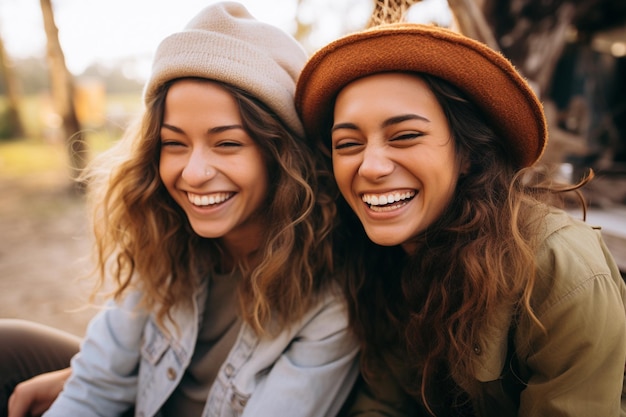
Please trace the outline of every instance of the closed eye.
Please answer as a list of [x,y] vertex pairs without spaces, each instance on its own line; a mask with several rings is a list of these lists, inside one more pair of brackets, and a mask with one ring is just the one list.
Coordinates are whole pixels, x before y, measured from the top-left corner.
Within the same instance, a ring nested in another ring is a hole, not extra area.
[[242,143],[235,141],[231,141],[225,140],[227,141],[221,141],[221,142],[217,144],[217,146],[222,147],[239,147],[243,146]]
[[337,150],[352,148],[360,145],[360,143],[356,141],[346,140],[342,140],[334,145],[334,149]]
[[407,132],[409,133],[404,133],[399,135],[392,138],[391,141],[405,141],[409,140],[416,139],[423,136],[425,134],[418,132]]
[[161,147],[169,147],[182,146],[186,146],[181,141],[170,139],[161,139]]

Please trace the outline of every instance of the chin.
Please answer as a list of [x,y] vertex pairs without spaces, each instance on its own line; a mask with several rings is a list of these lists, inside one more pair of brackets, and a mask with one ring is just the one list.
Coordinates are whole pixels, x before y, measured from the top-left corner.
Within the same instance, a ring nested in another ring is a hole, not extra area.
[[195,233],[200,237],[209,239],[221,237],[220,233],[213,229],[206,230],[208,229],[204,228],[197,228],[192,226],[192,228]]
[[392,236],[376,233],[368,233],[366,232],[369,239],[376,244],[382,246],[396,246],[401,244],[406,240],[400,239],[396,236],[398,235]]

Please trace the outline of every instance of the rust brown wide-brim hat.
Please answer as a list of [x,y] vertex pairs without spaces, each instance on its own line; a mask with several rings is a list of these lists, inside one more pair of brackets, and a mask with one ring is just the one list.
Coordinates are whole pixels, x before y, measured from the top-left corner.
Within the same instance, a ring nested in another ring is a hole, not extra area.
[[357,79],[378,73],[398,71],[424,73],[444,79],[464,92],[481,109],[494,130],[508,142],[513,159],[519,168],[533,165],[541,156],[547,143],[548,134],[546,121],[542,106],[536,95],[525,80],[505,57],[482,43],[450,30],[430,25],[411,23],[394,23],[376,27],[342,37],[319,50],[309,59],[298,80],[296,92],[296,106],[307,133],[313,140],[324,140],[327,146],[330,138],[322,136],[328,135],[332,122],[334,102],[339,92],[348,84]]

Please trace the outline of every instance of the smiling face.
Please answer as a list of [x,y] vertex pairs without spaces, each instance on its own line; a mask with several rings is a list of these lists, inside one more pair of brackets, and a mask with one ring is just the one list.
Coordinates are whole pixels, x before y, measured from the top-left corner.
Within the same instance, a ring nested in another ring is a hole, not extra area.
[[370,239],[376,243],[385,246],[402,245],[406,251],[411,251],[413,239],[435,222],[441,215],[452,198],[460,172],[459,163],[449,125],[438,101],[422,79],[417,76],[403,73],[385,73],[369,76],[352,82],[339,93],[334,110],[334,124],[332,128],[332,156],[335,179],[341,192],[362,223]]
[[221,238],[229,252],[234,255],[250,253],[258,247],[263,229],[263,220],[259,213],[268,193],[268,172],[260,148],[244,129],[238,106],[231,94],[217,83],[206,81],[186,79],[172,83],[165,100],[165,108],[161,132],[160,177],[169,193],[185,212],[194,231],[204,238]]

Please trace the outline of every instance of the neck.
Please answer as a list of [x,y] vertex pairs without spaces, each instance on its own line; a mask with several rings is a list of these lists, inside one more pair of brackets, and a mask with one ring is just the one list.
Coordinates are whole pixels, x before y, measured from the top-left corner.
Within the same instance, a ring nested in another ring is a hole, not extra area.
[[242,266],[247,269],[255,267],[259,262],[259,246],[255,239],[249,239],[246,243],[250,244],[233,245],[223,241],[225,250],[222,255],[220,263],[220,272],[230,272],[238,266]]

